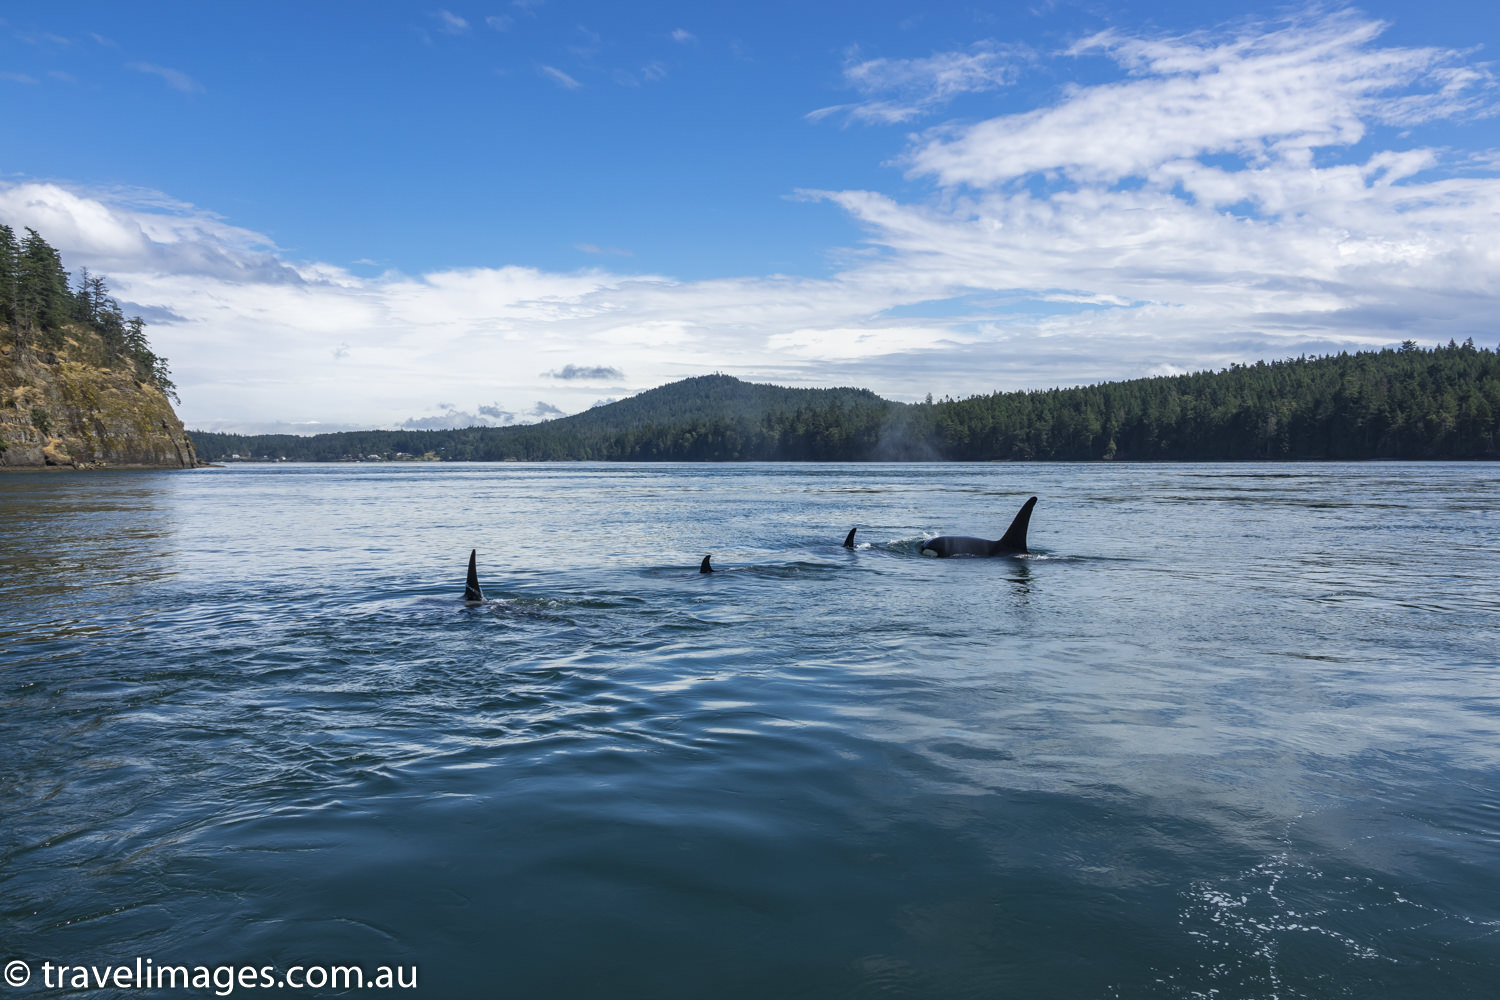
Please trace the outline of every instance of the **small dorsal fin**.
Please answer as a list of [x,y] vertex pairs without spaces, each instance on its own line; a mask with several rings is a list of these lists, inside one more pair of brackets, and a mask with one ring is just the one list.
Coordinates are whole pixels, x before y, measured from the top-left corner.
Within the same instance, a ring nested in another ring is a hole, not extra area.
[[843,543],[843,547],[848,548],[854,548],[854,540],[857,528],[851,528],[846,537]]
[[480,603],[484,601],[484,596],[479,584],[477,573],[476,556],[477,550],[471,550],[464,597],[465,603]]
[[1022,553],[1028,552],[1027,543],[1027,533],[1032,511],[1038,498],[1033,495],[1022,507],[1006,532],[996,544],[997,548],[1001,550]]
[[705,555],[700,565],[699,572],[704,574],[716,572],[710,563],[711,555]]

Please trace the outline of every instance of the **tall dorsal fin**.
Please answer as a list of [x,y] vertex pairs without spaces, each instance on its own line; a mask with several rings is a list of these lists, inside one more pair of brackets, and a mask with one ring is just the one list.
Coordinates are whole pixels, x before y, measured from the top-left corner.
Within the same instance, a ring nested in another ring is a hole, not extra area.
[[479,584],[477,573],[476,556],[477,550],[471,550],[464,597],[465,603],[479,603],[484,601],[484,596]]
[[854,548],[854,540],[857,528],[851,528],[846,537],[843,543],[843,547],[848,548]]
[[716,572],[710,563],[711,555],[705,555],[701,563],[699,572],[704,574]]
[[1022,553],[1028,552],[1027,543],[1027,532],[1032,512],[1038,498],[1033,495],[1022,507],[1006,532],[996,544],[997,549]]

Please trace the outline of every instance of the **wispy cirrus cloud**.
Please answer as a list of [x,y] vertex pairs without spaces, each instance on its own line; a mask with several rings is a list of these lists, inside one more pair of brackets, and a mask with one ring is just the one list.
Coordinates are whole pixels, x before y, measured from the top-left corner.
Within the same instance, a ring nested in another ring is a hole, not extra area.
[[446,9],[440,9],[433,12],[431,16],[437,21],[439,30],[449,34],[461,34],[467,32],[470,26],[466,19]]
[[538,67],[540,73],[564,89],[573,90],[579,89],[582,85],[578,80],[561,70],[549,65],[542,65]]
[[1134,37],[1110,30],[1074,44],[1068,55],[1102,54],[1116,61],[1129,75],[1119,82],[1073,89],[1054,106],[928,133],[906,158],[912,173],[933,176],[943,185],[989,186],[1050,170],[1084,182],[1112,182],[1127,177],[1148,175],[1168,163],[1222,153],[1257,162],[1305,160],[1316,147],[1349,147],[1363,138],[1373,124],[1413,124],[1469,113],[1489,104],[1494,82],[1486,67],[1464,64],[1464,52],[1376,45],[1386,25],[1346,12],[1269,29],[1263,25],[1243,28],[1228,39],[1204,33],[1175,37]]
[[637,87],[647,83],[655,82],[666,78],[667,74],[666,67],[658,61],[653,60],[640,67],[638,71],[632,71],[620,69],[615,70],[612,75],[616,83],[622,86]]
[[923,58],[899,59],[880,58],[860,60],[855,53],[846,61],[843,74],[846,85],[865,96],[860,102],[830,106],[810,112],[806,117],[814,121],[841,114],[851,121],[881,124],[901,124],[945,105],[960,95],[995,90],[1015,81],[1020,67],[1031,57],[1028,49],[983,42],[963,51],[939,53]]
[[126,68],[145,74],[158,76],[176,90],[186,93],[199,93],[204,92],[204,87],[187,74],[175,69],[138,61],[128,63]]
[[36,46],[43,46],[48,45],[56,47],[66,47],[72,44],[71,40],[66,37],[47,32],[39,33],[16,33],[13,37],[25,44]]
[[596,255],[634,256],[633,251],[614,247],[603,247],[590,243],[576,243],[574,248],[583,252]]
[[34,85],[39,82],[36,78],[27,74],[7,71],[0,71],[0,80],[25,85]]

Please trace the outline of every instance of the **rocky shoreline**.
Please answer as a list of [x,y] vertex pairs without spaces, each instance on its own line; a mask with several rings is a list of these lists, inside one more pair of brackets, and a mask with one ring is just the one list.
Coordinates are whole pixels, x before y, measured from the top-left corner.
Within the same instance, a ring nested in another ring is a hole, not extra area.
[[58,352],[10,345],[0,349],[0,470],[49,469],[189,469],[200,466],[194,446],[162,390],[137,378],[135,372],[105,367],[72,357],[89,353],[72,340]]

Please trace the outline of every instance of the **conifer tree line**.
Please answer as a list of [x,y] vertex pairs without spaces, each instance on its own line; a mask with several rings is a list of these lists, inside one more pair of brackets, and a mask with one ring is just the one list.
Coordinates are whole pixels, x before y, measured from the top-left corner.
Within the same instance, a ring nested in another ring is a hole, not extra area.
[[1500,352],[1475,347],[1471,339],[1425,350],[1409,339],[1398,348],[1232,366],[1223,370],[1042,391],[1002,393],[927,406],[933,436],[949,458],[1197,460],[1322,459],[1500,459]]
[[198,454],[211,462],[231,457],[320,461],[425,456],[447,460],[813,461],[990,460],[1245,460],[1500,459],[1500,353],[1468,342],[1426,349],[1409,340],[1399,348],[1233,366],[1224,370],[1046,390],[1008,392],[906,405],[885,400],[865,390],[812,390],[748,384],[723,375],[689,379],[566,418],[522,426],[423,431],[363,431],[306,436],[249,436],[193,431]]
[[174,400],[178,398],[166,359],[152,352],[144,332],[145,322],[137,315],[126,320],[118,302],[110,296],[106,279],[81,268],[77,282],[70,285],[70,274],[63,267],[60,254],[29,226],[20,240],[10,226],[0,223],[0,323],[9,328],[11,342],[19,349],[57,350],[65,345],[69,325],[78,324],[98,335],[108,356],[130,365],[140,380],[154,385]]

